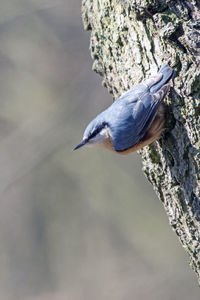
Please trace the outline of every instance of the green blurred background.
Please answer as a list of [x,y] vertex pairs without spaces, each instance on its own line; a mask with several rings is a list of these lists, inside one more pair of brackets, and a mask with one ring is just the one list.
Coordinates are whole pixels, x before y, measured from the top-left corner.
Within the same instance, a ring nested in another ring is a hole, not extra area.
[[112,98],[101,85],[102,79],[92,71],[92,62],[89,51],[89,33],[83,30],[81,18],[81,2],[70,0],[11,0],[0,2],[0,94],[1,98],[0,121],[0,191],[1,195],[0,212],[0,299],[5,300],[65,300],[119,300],[142,299],[155,300],[183,299],[198,300],[200,295],[196,277],[188,264],[188,258],[168,224],[167,218],[161,204],[141,171],[141,162],[138,154],[133,154],[127,157],[118,156],[107,151],[91,149],[82,149],[76,152],[70,151],[81,139],[84,128],[93,117],[113,102]]

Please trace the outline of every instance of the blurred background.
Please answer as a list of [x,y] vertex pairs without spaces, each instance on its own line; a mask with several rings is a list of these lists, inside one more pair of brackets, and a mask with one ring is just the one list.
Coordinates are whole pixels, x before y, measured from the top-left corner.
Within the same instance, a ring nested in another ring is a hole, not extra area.
[[89,51],[89,33],[83,30],[81,18],[81,1],[65,0],[10,0],[0,2],[0,178],[0,299],[5,300],[103,300],[158,299],[167,300],[186,299],[195,300],[199,299],[199,289],[195,275],[188,265],[188,258],[168,223],[163,207],[142,172],[139,154],[133,154],[127,157],[119,156],[103,150],[85,149],[75,152],[70,151],[81,139],[85,127],[93,117],[112,103],[112,97],[101,85],[102,79],[92,71],[92,62]]

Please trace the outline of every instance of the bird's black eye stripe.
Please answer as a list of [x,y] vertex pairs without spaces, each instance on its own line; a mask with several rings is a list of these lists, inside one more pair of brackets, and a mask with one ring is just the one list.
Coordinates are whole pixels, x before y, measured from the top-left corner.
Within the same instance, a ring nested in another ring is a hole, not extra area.
[[96,137],[96,135],[100,130],[99,129],[97,130],[98,129],[94,130],[92,134],[90,135],[90,139],[94,137],[95,135]]
[[90,138],[90,139],[94,137],[104,128],[106,127],[104,126],[108,126],[108,123],[106,122],[104,122],[100,125],[102,126],[97,127],[91,134],[89,138]]

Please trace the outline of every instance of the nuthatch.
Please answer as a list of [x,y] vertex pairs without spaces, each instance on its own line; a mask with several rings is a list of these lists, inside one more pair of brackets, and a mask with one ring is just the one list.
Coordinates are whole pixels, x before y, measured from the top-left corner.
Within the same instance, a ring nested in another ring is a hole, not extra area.
[[75,150],[85,145],[98,145],[121,154],[127,154],[131,152],[136,151],[160,138],[165,120],[162,102],[170,87],[169,83],[170,79],[174,79],[175,71],[167,64],[163,64],[156,75],[146,80],[130,89],[119,98],[109,107],[89,123],[84,133],[82,142],[77,145],[73,150]]

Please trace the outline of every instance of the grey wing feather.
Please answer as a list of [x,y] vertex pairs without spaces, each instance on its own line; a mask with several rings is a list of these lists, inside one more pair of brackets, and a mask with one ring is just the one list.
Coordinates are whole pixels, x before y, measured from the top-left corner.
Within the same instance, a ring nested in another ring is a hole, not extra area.
[[160,82],[160,81],[163,77],[162,73],[159,73],[151,77],[150,78],[143,81],[143,84],[147,85],[148,88],[150,88],[159,82]]
[[115,138],[115,142],[114,146],[116,151],[122,151],[127,149],[137,144],[143,137],[148,129],[151,125],[155,117],[157,110],[158,107],[162,98],[160,97],[153,97],[155,96],[149,93],[146,93],[142,98],[138,99],[137,103],[136,104],[135,102],[132,110],[132,122],[128,118],[126,125],[125,123],[126,131],[125,133],[122,128],[116,132]]
[[125,113],[122,114],[120,121],[120,126],[114,126],[113,131],[114,142],[114,146],[116,151],[122,151],[128,149],[133,146],[137,144],[144,136],[148,129],[151,125],[156,115],[159,104],[163,100],[169,89],[169,84],[167,84],[174,75],[174,71],[168,64],[164,64],[161,68],[158,74],[146,80],[142,83],[136,86],[121,96],[116,102],[120,103],[121,102],[126,103],[127,106],[132,105],[132,112],[130,112],[128,108]]
[[145,94],[143,98],[137,102],[133,110],[133,119],[135,120],[137,137],[137,141],[136,143],[143,137],[146,132],[146,131],[153,121],[157,111],[161,98],[156,97],[156,99],[150,94]]

